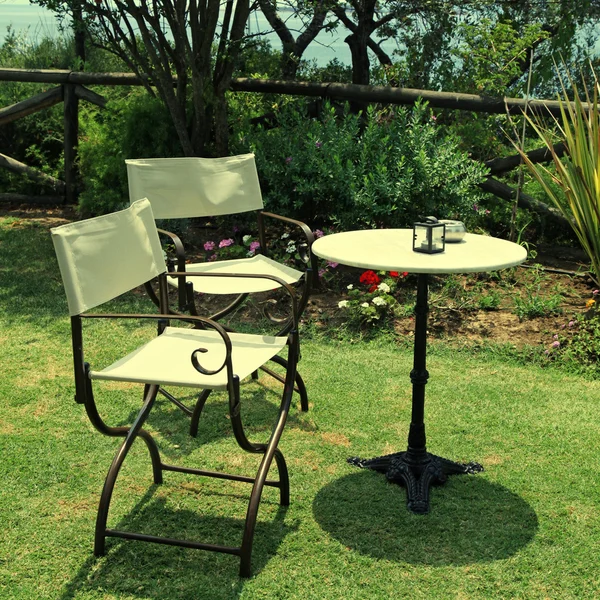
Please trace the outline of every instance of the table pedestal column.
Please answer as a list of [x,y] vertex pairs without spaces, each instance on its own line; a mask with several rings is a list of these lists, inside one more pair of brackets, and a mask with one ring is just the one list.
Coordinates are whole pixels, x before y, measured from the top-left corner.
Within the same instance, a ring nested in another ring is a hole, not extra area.
[[410,374],[412,385],[412,415],[408,438],[408,447],[406,451],[369,459],[349,458],[348,462],[361,468],[366,468],[384,473],[389,481],[405,486],[407,491],[407,508],[415,513],[423,514],[429,512],[429,486],[443,484],[451,474],[471,474],[484,470],[480,464],[472,462],[467,464],[458,463],[429,453],[426,449],[426,440],[424,418],[425,386],[428,380],[429,374],[426,368],[427,320],[428,306],[428,274],[419,274],[415,312],[415,333],[413,369]]

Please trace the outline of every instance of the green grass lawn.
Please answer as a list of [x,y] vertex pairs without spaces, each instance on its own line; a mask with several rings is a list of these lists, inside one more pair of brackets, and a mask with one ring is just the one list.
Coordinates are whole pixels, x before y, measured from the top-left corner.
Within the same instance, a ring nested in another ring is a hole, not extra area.
[[[317,599],[458,598],[588,599],[600,597],[598,562],[600,547],[600,382],[581,379],[555,369],[543,369],[486,352],[475,354],[435,343],[430,353],[426,409],[428,447],[434,453],[457,460],[482,462],[486,472],[471,476],[456,476],[431,492],[431,513],[421,517],[406,511],[404,490],[375,473],[357,469],[345,463],[348,456],[368,457],[405,449],[410,407],[411,350],[387,340],[353,344],[319,338],[304,340],[301,370],[309,392],[312,410],[303,415],[295,402],[280,446],[287,459],[291,483],[291,506],[280,508],[276,489],[264,490],[253,551],[253,578],[239,580],[237,557],[108,538],[106,556],[96,560],[91,553],[99,490],[120,440],[104,437],[91,427],[82,407],[73,401],[70,332],[62,286],[47,229],[6,217],[0,221],[0,495],[0,599],[70,599],[313,598]],[[117,483],[108,526],[238,546],[250,487],[246,485],[166,472],[164,485],[153,486],[146,445],[137,441]],[[252,475],[258,459],[237,449],[226,415],[226,397],[217,393],[209,398],[196,441],[187,435],[188,419],[164,399],[157,403],[148,423],[167,462]],[[88,358],[99,365],[154,332],[137,324],[94,323],[89,328]],[[277,406],[279,385],[263,375],[260,382],[243,385],[244,415],[255,438],[266,437]],[[128,424],[140,407],[141,391],[137,386],[97,385],[99,406],[110,425]],[[143,309],[143,297],[123,296],[118,309]]]

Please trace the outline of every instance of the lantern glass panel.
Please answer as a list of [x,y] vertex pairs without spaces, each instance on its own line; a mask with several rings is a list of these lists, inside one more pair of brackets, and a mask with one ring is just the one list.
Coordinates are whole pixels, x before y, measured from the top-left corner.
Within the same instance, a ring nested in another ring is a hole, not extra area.
[[437,225],[432,228],[432,250],[439,252],[444,249],[444,229],[445,229],[444,225]]
[[413,229],[413,251],[431,254],[443,252],[445,247],[445,225],[434,223],[415,223]]

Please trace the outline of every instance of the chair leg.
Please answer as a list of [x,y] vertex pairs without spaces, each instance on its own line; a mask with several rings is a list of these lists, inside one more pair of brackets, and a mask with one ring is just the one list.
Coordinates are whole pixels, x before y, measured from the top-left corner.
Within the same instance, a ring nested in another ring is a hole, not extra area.
[[[254,534],[260,501],[270,467],[274,457],[278,467],[280,482],[280,503],[285,506],[289,505],[289,477],[285,460],[278,446],[288,415],[294,390],[294,383],[297,374],[296,365],[297,360],[294,352],[290,352],[290,360],[286,362],[288,368],[283,392],[279,415],[268,443],[264,444],[253,444],[249,442],[242,430],[243,441],[251,447],[251,452],[264,452],[252,490],[246,516],[240,556],[240,577],[249,577],[251,573],[251,558]],[[236,429],[242,427],[239,411],[232,411],[231,418],[238,443],[244,448],[244,444],[240,443]],[[239,384],[236,389],[239,391]]]
[[196,437],[198,432],[199,419],[205,404],[212,390],[210,389],[205,389],[199,395],[191,417],[190,430],[190,434],[192,437]]
[[[283,455],[277,446],[283,430],[287,413],[282,411],[280,418],[274,430],[260,464],[258,472],[253,486],[247,511],[241,548],[239,577],[249,578],[251,574],[251,558],[254,534],[262,492],[273,458],[275,458],[278,467],[280,479],[280,503],[285,506],[289,506],[289,478],[286,464]],[[288,398],[288,410],[290,402]]]
[[[300,374],[296,368],[295,381],[295,386],[294,391],[300,395],[301,410],[304,412],[308,412],[309,406],[306,387]],[[288,370],[288,361],[280,356],[276,355],[271,360]],[[263,367],[262,370],[263,370],[280,381],[284,382],[285,380],[279,375],[267,368]]]
[[[126,433],[125,438],[113,460],[105,480],[99,504],[95,531],[94,556],[102,556],[105,552],[106,524],[113,491],[120,469],[138,434],[145,440],[150,450],[156,483],[157,466],[160,469],[160,459],[156,445],[149,434],[141,429],[151,410],[157,395],[159,387],[155,385],[147,386],[145,388],[145,397],[143,405],[132,425]],[[159,478],[162,483],[162,472]]]

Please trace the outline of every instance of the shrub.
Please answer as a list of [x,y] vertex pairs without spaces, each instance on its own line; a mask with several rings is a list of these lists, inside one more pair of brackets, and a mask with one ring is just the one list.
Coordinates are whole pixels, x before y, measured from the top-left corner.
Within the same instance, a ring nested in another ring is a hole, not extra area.
[[141,89],[133,89],[128,96],[110,102],[110,109],[101,112],[95,108],[85,108],[82,113],[79,153],[80,159],[80,169],[84,185],[84,189],[80,196],[79,210],[84,216],[101,214],[113,211],[128,205],[128,191],[125,158],[145,158],[179,156],[181,152],[171,121],[165,108],[159,100],[148,95],[146,91]]
[[459,150],[456,139],[443,136],[436,125],[435,118],[425,103],[419,103],[411,110],[404,108],[368,109],[365,116],[351,114],[347,109],[339,116],[331,105],[326,105],[321,119],[309,119],[306,114],[296,108],[283,110],[278,128],[266,130],[259,127],[238,133],[237,151],[254,150],[266,204],[270,210],[299,217],[311,223],[330,223],[342,229],[362,227],[405,227],[420,217],[433,214],[441,218],[459,218],[468,215],[481,195],[475,185],[485,177],[485,169]]

